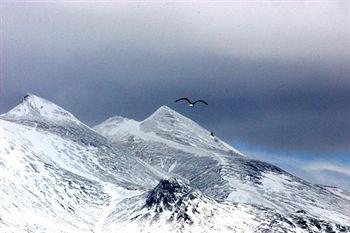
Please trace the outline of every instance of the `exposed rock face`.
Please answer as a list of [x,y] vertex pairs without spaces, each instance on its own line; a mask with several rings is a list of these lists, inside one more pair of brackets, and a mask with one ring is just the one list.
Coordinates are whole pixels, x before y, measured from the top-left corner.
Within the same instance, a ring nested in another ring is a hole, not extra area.
[[135,232],[176,232],[181,233],[212,232],[250,232],[255,233],[280,232],[307,233],[330,232],[350,232],[350,226],[345,226],[319,218],[315,218],[304,210],[300,210],[291,214],[280,212],[270,208],[248,204],[224,202],[218,201],[205,195],[188,185],[180,179],[176,178],[169,178],[167,179],[162,179],[157,186],[148,192],[136,197],[129,198],[117,204],[107,216],[103,229],[107,232],[111,231],[132,233]]
[[170,220],[176,219],[177,220],[182,220],[188,223],[192,223],[193,221],[190,216],[186,213],[189,209],[194,213],[198,212],[196,208],[196,204],[192,201],[200,196],[194,189],[175,178],[168,179],[162,179],[158,185],[148,194],[145,207],[149,209],[153,208],[158,214],[166,210],[172,211],[173,213]]

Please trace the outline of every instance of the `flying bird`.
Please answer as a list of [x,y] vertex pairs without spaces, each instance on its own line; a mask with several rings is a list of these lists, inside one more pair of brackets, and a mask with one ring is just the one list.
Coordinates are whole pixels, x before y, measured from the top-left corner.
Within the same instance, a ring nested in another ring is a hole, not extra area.
[[195,104],[199,102],[204,103],[206,105],[208,105],[208,103],[202,100],[198,100],[194,102],[192,102],[186,97],[178,99],[174,102],[178,102],[183,100],[188,102],[188,103],[190,107],[194,107]]

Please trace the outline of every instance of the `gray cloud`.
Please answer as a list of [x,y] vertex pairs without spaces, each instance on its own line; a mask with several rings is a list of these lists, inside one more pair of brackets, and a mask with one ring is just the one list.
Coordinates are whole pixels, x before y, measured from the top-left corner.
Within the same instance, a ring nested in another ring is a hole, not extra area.
[[[350,41],[348,17],[349,5],[344,2],[330,2],[277,4],[273,3],[192,4],[90,3],[1,3],[2,64],[1,83],[1,112],[5,112],[18,103],[23,93],[32,92],[51,100],[70,111],[83,121],[91,125],[98,123],[110,116],[120,115],[140,120],[146,117],[161,105],[167,105],[192,118],[233,144],[237,142],[272,151],[284,151],[316,154],[349,153],[350,125],[350,73],[348,65],[350,61]],[[209,108],[200,107],[193,111],[173,102],[179,95],[206,99],[210,104]]]
[[243,58],[302,59],[328,59],[337,62],[342,61],[346,56],[349,60],[348,52],[344,48],[345,44],[349,50],[349,32],[346,26],[348,20],[349,4],[343,1],[322,1],[324,2],[284,3],[246,3],[242,2],[232,3],[133,3],[71,3],[67,2],[57,3],[4,3],[3,15],[6,17],[4,23],[9,33],[8,38],[16,39],[16,45],[41,47],[43,53],[47,49],[56,49],[58,53],[65,54],[80,50],[86,50],[103,47],[149,49],[168,54],[191,49],[222,55],[230,56],[235,55]]

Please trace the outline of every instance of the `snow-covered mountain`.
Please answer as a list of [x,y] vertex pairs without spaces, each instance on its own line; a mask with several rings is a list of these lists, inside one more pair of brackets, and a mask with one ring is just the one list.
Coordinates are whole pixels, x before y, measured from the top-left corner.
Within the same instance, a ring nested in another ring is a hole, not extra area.
[[[96,232],[183,232],[343,232],[350,231],[348,220],[349,193],[336,188],[314,186],[299,179],[294,181],[281,170],[271,165],[251,160],[220,140],[192,121],[166,107],[160,109],[142,123],[121,118],[113,118],[93,130],[81,122],[70,113],[50,102],[29,93],[23,99],[22,103],[7,113],[0,116],[0,232]],[[321,203],[327,205],[316,217],[309,205],[302,209],[286,211],[282,202],[279,207],[273,202],[272,208],[254,204],[236,202],[237,193],[242,192],[250,193],[252,199],[256,197],[261,198],[261,204],[271,201],[266,195],[273,195],[277,199],[281,198],[283,188],[288,189],[290,201],[299,191],[293,190],[301,187],[306,189],[302,192],[303,198],[296,196],[295,202],[309,198],[315,198],[314,208],[319,212]],[[236,177],[237,186],[227,180]],[[258,193],[267,188],[274,188],[275,192],[266,190],[263,194]],[[95,131],[103,132],[107,138]],[[333,198],[333,203],[326,202]],[[337,210],[342,205],[343,211]],[[315,190],[320,191],[317,197]],[[258,186],[264,187],[261,191]]]
[[7,113],[0,117],[0,232],[22,231],[27,232],[86,232],[94,226],[111,200],[131,190],[138,190],[145,191],[155,186],[163,175],[114,145],[108,140],[77,120],[73,115],[50,102],[33,95],[27,95],[22,103]]
[[98,132],[120,145],[131,150],[134,156],[159,169],[172,175],[188,180],[190,185],[198,189],[210,197],[218,200],[262,205],[286,213],[292,214],[298,212],[304,212],[316,218],[326,219],[341,224],[350,225],[350,210],[349,193],[336,192],[325,187],[312,184],[292,175],[273,165],[260,161],[250,159],[218,138],[211,136],[210,132],[189,119],[166,106],[162,106],[146,119],[140,122],[120,117],[112,117],[94,128]]

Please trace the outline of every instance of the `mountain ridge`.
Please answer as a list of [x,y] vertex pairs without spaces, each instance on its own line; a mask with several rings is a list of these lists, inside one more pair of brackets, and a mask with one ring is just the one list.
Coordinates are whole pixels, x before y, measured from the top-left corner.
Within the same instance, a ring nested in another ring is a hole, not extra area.
[[[143,121],[132,121],[134,130],[119,130],[129,128],[123,121],[110,129],[102,123],[94,127],[95,130],[116,143],[132,151],[134,156],[159,169],[189,181],[190,185],[200,190],[206,195],[219,200],[255,204],[259,204],[282,211],[294,212],[305,209],[311,214],[318,217],[323,216],[335,221],[345,221],[350,225],[350,211],[342,210],[343,206],[350,206],[349,200],[333,191],[305,181],[273,165],[241,155],[234,150],[217,146],[216,142],[221,141],[216,137],[212,137],[207,129],[197,130],[200,126],[168,107],[161,107]],[[147,133],[153,136],[143,135]]]
[[[39,97],[29,96],[15,113],[0,115],[0,199],[3,200],[0,209],[0,231],[11,232],[118,232],[139,232],[157,229],[166,232],[247,232],[286,231],[295,232],[350,231],[350,224],[347,220],[350,199],[346,199],[348,193],[335,189],[317,188],[298,178],[289,175],[275,166],[239,155],[199,126],[163,108],[155,116],[147,120],[145,124],[132,120],[119,119],[119,128],[112,130],[112,135],[104,136],[82,123],[68,112],[56,105]],[[294,196],[297,204],[289,203],[288,195]],[[238,203],[248,201],[247,197],[253,199],[256,203]],[[116,133],[118,134],[115,141],[110,137]],[[170,122],[175,129],[166,126]],[[272,204],[268,208],[261,204]],[[112,125],[104,129],[114,129]],[[314,195],[319,191],[323,195]],[[330,197],[333,205],[329,204]],[[343,214],[339,209],[344,208]]]
[[[102,123],[92,127],[99,132],[105,132],[105,135],[111,135],[110,131],[118,131],[124,134],[129,133],[125,131],[132,131],[135,135],[147,140],[161,140],[166,143],[163,139],[181,144],[185,146],[196,146],[211,150],[213,148],[227,151],[227,153],[243,156],[243,154],[217,137],[211,135],[211,132],[207,130],[192,120],[186,117],[167,106],[163,105],[156,110],[149,116],[142,121],[138,121],[120,116],[111,117],[102,122]],[[196,134],[206,135],[201,140],[197,140],[194,145],[189,145],[186,140],[196,138]],[[156,127],[157,131],[156,134],[156,138],[150,134],[148,137],[144,133],[154,133]],[[180,138],[176,141],[176,136],[178,135],[182,136],[186,135],[185,141]],[[165,137],[169,132],[175,136],[174,138]],[[128,126],[122,127],[124,122]],[[189,127],[192,130],[188,130]]]

